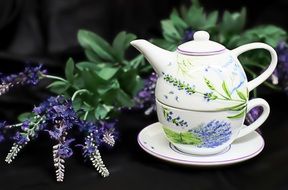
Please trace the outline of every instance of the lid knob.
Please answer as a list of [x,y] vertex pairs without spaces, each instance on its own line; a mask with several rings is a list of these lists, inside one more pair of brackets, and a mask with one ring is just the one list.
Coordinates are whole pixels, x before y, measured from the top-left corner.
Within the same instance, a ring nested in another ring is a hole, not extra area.
[[194,33],[193,37],[195,41],[204,41],[209,40],[210,35],[209,34],[208,32],[204,31],[198,31]]

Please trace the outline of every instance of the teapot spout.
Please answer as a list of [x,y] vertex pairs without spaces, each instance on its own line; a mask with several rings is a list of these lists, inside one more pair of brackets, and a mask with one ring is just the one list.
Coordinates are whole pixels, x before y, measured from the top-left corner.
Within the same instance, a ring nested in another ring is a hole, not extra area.
[[133,46],[144,55],[144,56],[152,66],[158,75],[162,75],[163,72],[165,72],[165,68],[173,63],[174,63],[175,57],[175,52],[168,51],[158,47],[147,41],[142,39],[138,39],[131,42],[129,43]]

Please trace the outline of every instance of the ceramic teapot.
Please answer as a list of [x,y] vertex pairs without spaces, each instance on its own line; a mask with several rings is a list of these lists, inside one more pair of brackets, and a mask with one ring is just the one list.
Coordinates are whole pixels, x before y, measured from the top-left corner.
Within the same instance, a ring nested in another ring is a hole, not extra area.
[[[263,99],[258,98],[249,100],[249,92],[266,80],[273,72],[277,63],[277,55],[274,49],[268,45],[263,43],[252,43],[244,45],[232,50],[228,50],[222,45],[216,42],[209,40],[209,34],[204,31],[199,31],[194,33],[194,40],[180,45],[175,52],[166,51],[156,46],[145,40],[135,40],[130,43],[139,50],[152,65],[158,76],[155,92],[157,112],[158,117],[168,141],[169,141],[180,150],[187,153],[204,155],[215,154],[228,149],[235,139],[239,138],[248,134],[260,126],[268,117],[270,110],[269,104]],[[249,50],[262,48],[268,50],[271,56],[271,62],[268,68],[258,77],[248,82],[246,75],[237,57],[242,53]],[[264,109],[262,115],[252,124],[248,126],[244,125],[245,114],[256,106],[260,106]]]
[[[266,80],[271,75],[275,68],[277,63],[277,55],[274,49],[268,45],[263,43],[252,43],[244,45],[232,50],[228,50],[222,45],[216,42],[209,40],[209,34],[205,31],[199,31],[194,33],[194,40],[185,43],[180,45],[175,52],[167,51],[156,46],[145,40],[136,40],[131,42],[131,45],[138,49],[150,63],[159,76],[156,87],[155,92],[156,99],[160,102],[173,107],[188,110],[209,111],[213,111],[244,104],[248,99],[249,92]],[[237,58],[240,54],[246,51],[261,48],[268,50],[271,55],[271,63],[267,69],[259,76],[251,81],[247,82],[247,78],[242,66]]]

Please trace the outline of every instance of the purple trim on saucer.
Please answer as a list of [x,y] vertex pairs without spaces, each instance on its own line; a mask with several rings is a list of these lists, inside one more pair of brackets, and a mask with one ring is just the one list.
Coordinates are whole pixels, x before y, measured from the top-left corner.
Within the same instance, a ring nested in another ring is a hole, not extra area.
[[[179,159],[174,158],[162,155],[154,152],[146,148],[141,142],[139,138],[139,136],[142,131],[138,134],[137,139],[137,141],[141,148],[146,151],[146,152],[159,158],[164,160],[169,161],[176,163],[183,164],[198,165],[203,164],[203,166],[211,164],[216,165],[217,163],[222,164],[230,164],[239,161],[246,160],[253,157],[257,155],[263,150],[265,143],[263,139],[262,138],[263,144],[258,150],[253,153],[249,155],[234,159],[227,160],[221,161],[209,161],[205,162],[199,161],[191,161]],[[183,163],[180,163],[181,162]]]
[[194,52],[182,50],[178,48],[177,47],[177,51],[182,54],[187,55],[201,55],[199,56],[203,55],[201,56],[206,55],[213,55],[221,53],[225,51],[226,49],[226,48],[219,50],[215,51],[199,52]]

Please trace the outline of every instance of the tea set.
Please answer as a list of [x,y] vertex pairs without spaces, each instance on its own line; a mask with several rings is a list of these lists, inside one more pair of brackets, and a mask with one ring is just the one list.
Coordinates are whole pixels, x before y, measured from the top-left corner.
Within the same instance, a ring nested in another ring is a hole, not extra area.
[[[194,33],[193,40],[179,45],[176,51],[172,52],[160,48],[145,40],[134,40],[130,44],[140,51],[152,66],[158,76],[155,92],[158,122],[144,128],[138,135],[138,142],[141,148],[150,154],[164,160],[181,164],[209,166],[210,165],[222,165],[240,162],[251,158],[259,154],[262,150],[264,146],[264,139],[255,130],[262,125],[269,115],[270,109],[269,105],[264,99],[258,98],[249,100],[249,92],[265,81],[273,72],[277,64],[277,55],[274,49],[266,44],[257,42],[244,45],[229,51],[222,45],[216,42],[209,40],[209,33],[205,31],[198,31]],[[268,68],[256,78],[248,82],[246,75],[243,68],[238,59],[239,55],[249,50],[264,49],[270,53],[271,57],[271,62]],[[261,116],[253,123],[248,126],[244,125],[245,115],[252,109],[260,105],[263,109]]]

